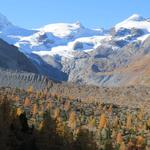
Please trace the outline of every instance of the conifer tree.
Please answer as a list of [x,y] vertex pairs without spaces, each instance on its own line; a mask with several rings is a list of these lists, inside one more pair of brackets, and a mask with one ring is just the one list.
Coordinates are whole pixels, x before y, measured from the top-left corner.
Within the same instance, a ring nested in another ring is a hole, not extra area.
[[16,110],[17,117],[18,116],[20,116],[23,112],[23,111],[19,106]]
[[126,128],[129,129],[132,127],[132,116],[133,115],[129,114],[127,116]]
[[117,144],[121,144],[123,142],[123,138],[121,133],[118,133],[116,138],[116,142]]
[[76,115],[74,111],[70,112],[69,118],[68,125],[71,129],[75,129],[77,124],[76,121]]
[[35,104],[33,105],[32,114],[35,115],[37,113],[38,109],[38,108],[37,104]]
[[30,94],[31,93],[33,92],[33,86],[29,86],[27,90]]
[[123,142],[121,142],[119,150],[127,150],[126,147],[125,143]]
[[88,124],[89,129],[93,129],[96,125],[96,122],[95,118],[90,118]]
[[60,109],[58,108],[57,107],[54,111],[54,116],[53,114],[54,119],[57,119],[60,115]]
[[27,96],[24,101],[24,107],[29,107],[31,104],[31,102],[29,98]]
[[106,115],[105,114],[101,114],[99,121],[99,127],[100,129],[106,127],[107,121]]

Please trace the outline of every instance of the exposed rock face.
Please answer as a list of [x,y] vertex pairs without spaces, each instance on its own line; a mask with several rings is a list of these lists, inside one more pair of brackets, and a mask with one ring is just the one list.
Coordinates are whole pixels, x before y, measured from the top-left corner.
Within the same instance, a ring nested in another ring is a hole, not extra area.
[[124,86],[140,84],[141,85],[147,85],[144,79],[148,78],[148,74],[146,73],[149,69],[149,63],[148,58],[150,58],[150,38],[148,38],[142,43],[139,41],[127,44],[127,45],[122,47],[118,50],[114,50],[110,45],[110,47],[106,46],[101,46],[94,50],[89,55],[83,54],[81,58],[78,54],[76,58],[77,59],[71,60],[67,63],[63,63],[64,67],[63,65],[64,72],[68,72],[69,78],[67,79],[71,82],[74,82],[84,84],[91,84],[99,86]]
[[66,81],[68,80],[68,76],[67,73],[66,73],[62,71],[61,72],[62,65],[58,62],[55,61],[55,59],[48,57],[48,60],[46,56],[43,58],[42,58],[39,56],[35,54],[33,54],[29,56],[30,60],[31,60],[38,70],[38,72],[42,75],[46,76],[50,79],[54,81]]
[[38,71],[34,64],[22,53],[14,46],[8,44],[2,40],[0,38],[0,67],[4,69],[8,69],[12,70],[23,71],[29,72],[38,73]]

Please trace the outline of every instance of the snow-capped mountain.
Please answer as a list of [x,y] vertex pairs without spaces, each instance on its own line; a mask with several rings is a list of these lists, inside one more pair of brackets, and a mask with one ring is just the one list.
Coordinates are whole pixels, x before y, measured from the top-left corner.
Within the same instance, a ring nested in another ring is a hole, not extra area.
[[68,23],[64,23],[50,24],[43,27],[39,29],[38,30],[42,32],[51,33],[55,36],[60,38],[73,39],[80,37],[84,37],[96,35],[100,35],[100,33],[104,32],[102,31],[104,30],[100,29],[95,30],[97,29],[94,30],[86,28],[78,21],[75,23],[70,24]]
[[71,82],[82,83],[98,85],[107,85],[112,86],[121,85],[126,83],[131,80],[132,68],[130,71],[131,75],[128,75],[123,71],[127,69],[129,65],[134,63],[137,59],[142,58],[149,54],[150,36],[150,21],[140,16],[140,15],[135,14],[123,21],[117,24],[109,30],[105,30],[101,28],[97,29],[90,29],[83,26],[80,22],[72,23],[62,23],[50,24],[40,28],[32,30],[24,29],[17,26],[11,23],[7,18],[0,14],[0,38],[1,38],[10,44],[12,44],[18,47],[20,51],[24,52],[36,65],[42,73],[53,78],[57,80],[69,81]]
[[[19,41],[14,44],[19,47],[24,51],[25,50],[29,50],[26,52],[33,52],[37,54],[39,54],[46,55],[44,54],[53,55],[58,55],[62,56],[67,57],[72,54],[74,46],[72,43],[74,43],[75,40],[79,38],[95,36],[101,35],[103,34],[103,30],[99,29],[100,30],[93,30],[83,27],[79,22],[71,24],[60,23],[56,24],[51,24],[43,27],[39,29],[37,29],[37,32],[30,36],[27,36],[21,37]],[[95,46],[92,41],[88,41],[90,42],[85,43],[85,46],[91,45],[93,49]],[[62,51],[66,51],[65,53]],[[61,48],[61,52],[60,50]]]
[[134,30],[138,31],[139,35],[138,33],[138,38],[136,40],[144,41],[150,34],[150,24],[149,20],[144,18],[137,14],[135,14],[133,15],[127,19],[120,23],[119,23],[115,26],[115,30],[116,32],[120,32],[123,33],[124,30],[124,34],[120,35],[122,36],[123,35],[124,40],[125,38],[130,38],[132,33],[130,33]]
[[[64,23],[50,24],[35,30],[29,30],[18,27],[9,22],[7,18],[5,16],[1,15],[0,14],[1,24],[2,28],[0,28],[1,31],[0,36],[2,38],[9,43],[14,45],[20,48],[20,50],[26,53],[32,53],[34,50],[35,52],[40,51],[43,55],[42,51],[48,51],[48,52],[52,51],[52,53],[49,54],[51,55],[56,54],[56,52],[54,53],[52,50],[53,48],[57,50],[59,56],[59,52],[60,46],[65,46],[62,48],[65,48],[64,51],[67,47],[67,50],[73,50],[73,44],[69,43],[74,41],[79,38],[85,37],[100,36],[101,34],[102,36],[104,31],[101,29],[89,29],[84,27],[80,22],[72,23],[73,24]],[[93,48],[94,48],[93,40],[92,40],[84,44],[86,45],[84,46],[88,47],[88,45]],[[69,46],[72,45],[72,47]],[[97,39],[96,37],[94,38]]]
[[[123,40],[127,43],[135,40],[139,40],[143,41],[149,36],[150,32],[150,22],[142,17],[136,14],[135,14],[130,17],[124,21],[116,25],[114,29],[115,34],[100,28],[101,29],[89,29],[83,26],[80,22],[72,23],[62,23],[50,24],[35,30],[29,30],[18,27],[14,25],[4,16],[0,14],[0,21],[1,30],[0,37],[9,43],[14,45],[20,48],[20,50],[26,53],[33,53],[37,54],[41,56],[46,55],[54,56],[57,55],[65,57],[70,58],[74,57],[74,53],[77,51],[83,51],[87,52],[92,50],[105,43],[111,41],[112,37],[117,41]],[[114,48],[117,49],[116,45]]]
[[116,30],[120,30],[118,29],[123,28],[130,29],[135,28],[144,30],[146,32],[150,32],[150,21],[149,23],[148,19],[146,19],[141,16],[137,14],[135,14],[133,15],[127,19],[122,22],[117,24],[115,27]]

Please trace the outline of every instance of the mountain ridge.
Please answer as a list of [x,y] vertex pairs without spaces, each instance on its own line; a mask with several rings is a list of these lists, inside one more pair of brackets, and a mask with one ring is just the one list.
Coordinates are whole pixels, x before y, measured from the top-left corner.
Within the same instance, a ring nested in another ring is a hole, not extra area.
[[148,63],[145,59],[146,55],[149,55],[150,35],[150,22],[146,19],[137,14],[135,14],[123,21],[117,24],[109,30],[100,29],[98,30],[93,29],[89,29],[85,27],[79,22],[71,24],[64,23],[50,24],[35,30],[28,30],[12,25],[12,27],[4,30],[1,30],[0,37],[7,42],[16,46],[27,56],[31,59],[43,74],[55,80],[62,81],[74,82],[80,84],[89,84],[101,86],[125,86],[129,84],[134,83],[132,77],[134,73],[134,68],[130,67],[130,74],[128,74],[127,66],[134,66],[134,61],[137,62],[138,58],[143,59],[144,63]]
[[1,39],[0,40],[0,68],[9,70],[24,71],[28,72],[39,73],[37,69],[31,61],[32,60],[30,60],[21,52],[17,49],[18,48],[12,45],[10,45]]

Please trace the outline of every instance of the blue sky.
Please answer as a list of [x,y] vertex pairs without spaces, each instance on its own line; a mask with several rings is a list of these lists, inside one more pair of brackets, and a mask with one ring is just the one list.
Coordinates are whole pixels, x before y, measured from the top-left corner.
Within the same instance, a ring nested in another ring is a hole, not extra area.
[[27,28],[36,28],[50,23],[65,22],[73,22],[80,21],[83,25],[91,28],[95,28],[100,27],[109,28],[128,17],[135,13],[137,13],[143,16],[144,17],[150,17],[150,0],[0,0],[0,12],[2,13],[10,19],[14,24]]

